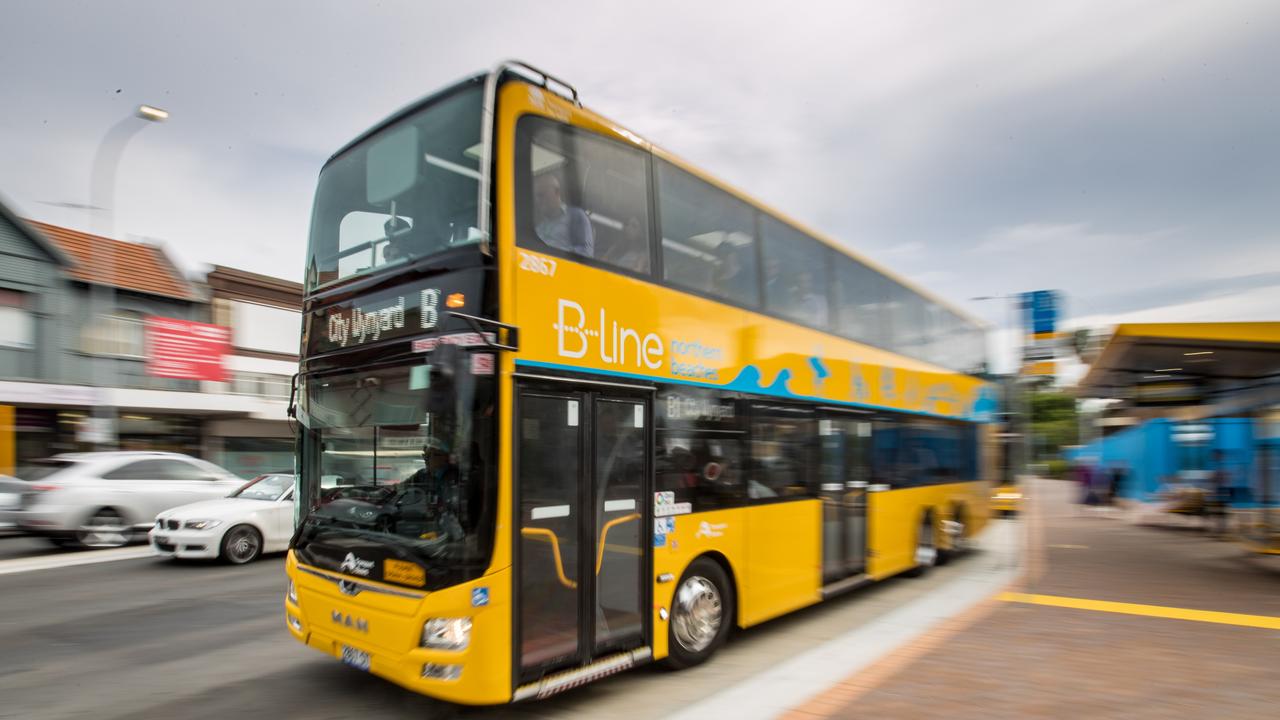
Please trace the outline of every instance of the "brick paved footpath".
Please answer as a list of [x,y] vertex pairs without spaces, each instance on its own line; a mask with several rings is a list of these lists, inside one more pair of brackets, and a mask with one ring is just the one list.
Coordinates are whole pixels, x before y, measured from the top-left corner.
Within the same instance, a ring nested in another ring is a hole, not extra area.
[[[1033,504],[1023,521],[1029,524],[1029,572],[1013,590],[1027,595],[1003,595],[971,610],[789,713],[788,718],[1073,718],[1280,718],[1280,564],[1273,558],[1253,556],[1232,542],[1209,539],[1197,530],[1143,526],[1073,507],[1069,484],[1040,480],[1032,486]],[[1077,599],[1108,601],[1080,609],[1055,604],[1076,604]],[[1055,605],[1029,604],[1030,599]]]

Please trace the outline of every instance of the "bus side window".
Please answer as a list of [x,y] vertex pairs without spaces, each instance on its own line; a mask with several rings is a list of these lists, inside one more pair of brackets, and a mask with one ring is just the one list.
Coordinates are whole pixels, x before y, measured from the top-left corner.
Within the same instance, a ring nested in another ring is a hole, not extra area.
[[744,477],[741,467],[738,440],[692,434],[665,433],[659,438],[656,468],[656,490],[675,492],[675,502],[691,502],[693,512],[743,505],[745,497]]
[[664,279],[680,287],[706,293],[745,307],[759,307],[759,294],[755,248],[755,215],[751,207],[727,193],[661,160],[655,160],[660,211]]
[[830,250],[822,244],[771,216],[762,214],[761,219],[764,265],[764,304],[766,309],[789,320],[824,330],[830,327],[827,280],[830,262]]
[[758,415],[751,421],[751,476],[749,484],[749,496],[756,500],[801,497],[813,494],[813,484],[817,479],[810,476],[813,463],[812,443],[816,433],[816,427],[812,417],[779,415],[775,417],[762,417]]
[[520,119],[517,129],[517,209],[519,245],[539,251],[584,258],[633,273],[648,274],[651,262],[648,181],[648,154],[636,148],[544,118],[530,116]]

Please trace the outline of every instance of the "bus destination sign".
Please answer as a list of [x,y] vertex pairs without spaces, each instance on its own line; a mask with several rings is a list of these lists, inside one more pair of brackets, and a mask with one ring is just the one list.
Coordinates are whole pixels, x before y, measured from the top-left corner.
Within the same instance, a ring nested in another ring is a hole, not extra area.
[[417,283],[409,287],[402,287],[337,303],[309,314],[307,328],[307,351],[310,356],[345,349],[352,349],[391,339],[415,337],[461,326],[461,321],[449,321],[448,312],[452,310],[469,314],[471,306],[479,307],[480,292],[469,292],[477,283],[465,282],[471,278],[454,274],[427,284]]

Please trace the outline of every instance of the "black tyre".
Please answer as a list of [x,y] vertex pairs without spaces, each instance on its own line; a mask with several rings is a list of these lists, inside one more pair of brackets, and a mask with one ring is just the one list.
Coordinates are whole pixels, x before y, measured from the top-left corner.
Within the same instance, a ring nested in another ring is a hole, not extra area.
[[937,564],[938,556],[934,524],[931,513],[926,513],[918,527],[917,531],[914,555],[914,566],[904,574],[908,577],[921,577]]
[[694,561],[681,578],[673,598],[668,625],[668,652],[667,665],[674,669],[684,669],[704,662],[723,644],[732,625],[736,603],[733,588],[724,570],[718,563],[704,557]]
[[261,555],[263,542],[261,533],[250,525],[238,525],[231,528],[224,534],[220,551],[220,557],[225,561],[231,564],[244,564],[254,561]]
[[99,508],[77,529],[74,539],[75,544],[80,547],[91,548],[116,548],[125,546],[132,540],[133,534],[132,528],[120,512],[112,508]]

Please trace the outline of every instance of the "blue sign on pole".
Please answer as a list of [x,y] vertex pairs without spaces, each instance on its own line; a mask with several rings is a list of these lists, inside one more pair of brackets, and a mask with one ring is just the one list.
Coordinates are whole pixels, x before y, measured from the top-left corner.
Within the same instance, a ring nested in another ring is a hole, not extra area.
[[1021,299],[1025,327],[1028,333],[1035,335],[1055,333],[1058,313],[1058,292],[1050,290],[1041,290],[1023,293]]

